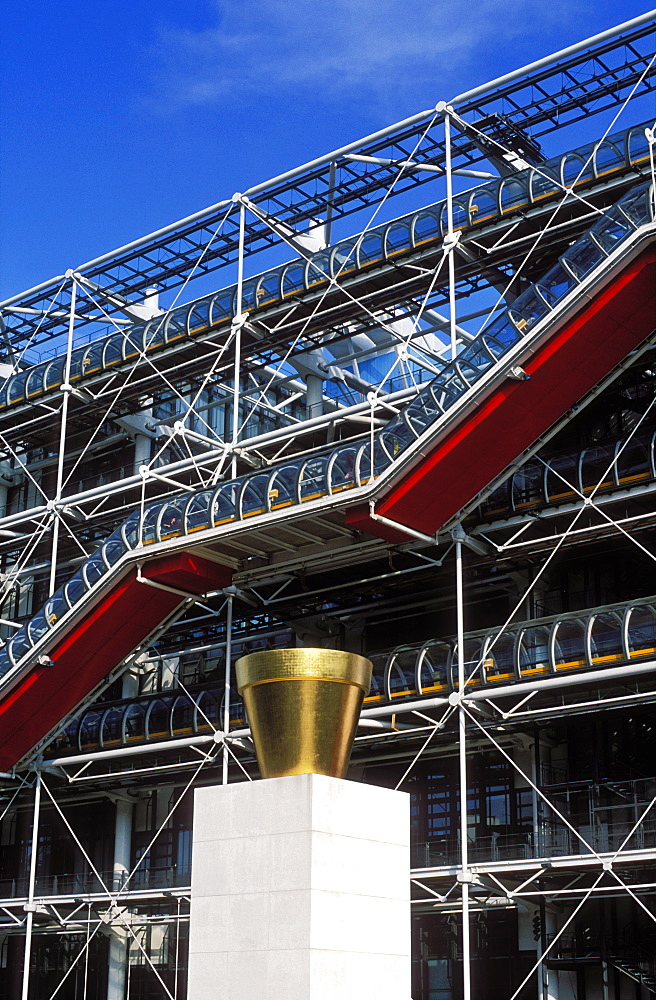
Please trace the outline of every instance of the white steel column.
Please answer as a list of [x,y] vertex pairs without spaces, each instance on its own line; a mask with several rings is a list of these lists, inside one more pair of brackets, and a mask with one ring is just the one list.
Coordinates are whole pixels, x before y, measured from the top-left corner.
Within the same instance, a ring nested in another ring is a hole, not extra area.
[[[227,739],[230,723],[231,672],[232,648],[233,606],[233,596],[228,594],[227,601],[225,668],[223,718],[223,731]],[[229,753],[225,739],[222,750],[222,784],[228,784],[228,777]]]
[[445,162],[447,205],[447,236],[444,242],[447,250],[449,282],[449,310],[451,353],[451,359],[455,359],[457,348],[457,325],[455,291],[455,236],[453,228],[453,189],[451,159],[451,126],[448,107],[445,112],[444,124],[445,132]]
[[[113,878],[113,890],[117,891],[122,887],[130,871],[133,804],[121,799],[116,802]],[[109,941],[109,952],[107,994],[107,1000],[124,1000],[127,968],[127,952],[125,936],[123,930],[112,929]]]
[[26,925],[22,989],[21,1000],[27,1000],[29,988],[31,947],[33,926],[33,918],[35,907],[34,899],[35,891],[36,870],[38,850],[41,791],[41,775],[37,773],[36,778],[33,817],[33,825],[30,864]]
[[237,456],[235,451],[239,436],[240,373],[241,361],[241,336],[242,324],[244,251],[245,231],[245,206],[241,200],[242,196],[235,195],[233,200],[240,201],[239,236],[238,265],[238,275],[236,295],[235,317],[233,321],[235,325],[233,401],[232,412],[232,477],[237,478]]
[[71,284],[71,296],[69,316],[66,361],[64,371],[64,377],[61,389],[63,396],[61,416],[56,487],[52,508],[54,517],[51,556],[49,592],[50,596],[55,591],[59,533],[59,518],[56,505],[60,501],[63,485],[63,480],[69,399],[72,388],[70,383],[71,361],[74,333],[76,298],[77,285],[71,271],[69,273]]
[[457,631],[458,666],[458,690],[457,694],[459,735],[460,826],[460,867],[459,878],[462,894],[462,942],[463,964],[463,1000],[471,1000],[470,962],[469,889],[470,874],[468,868],[468,808],[466,726],[466,714],[463,703],[466,684],[464,646],[464,609],[463,576],[462,542],[455,541],[456,571]]

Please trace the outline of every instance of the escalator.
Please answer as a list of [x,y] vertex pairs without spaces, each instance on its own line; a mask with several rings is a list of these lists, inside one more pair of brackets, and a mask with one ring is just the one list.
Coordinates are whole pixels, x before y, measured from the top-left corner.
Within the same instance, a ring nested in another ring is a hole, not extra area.
[[[370,438],[346,442],[212,487],[185,493],[132,514],[30,622],[14,634],[0,654],[0,768],[10,768],[190,595],[228,586],[234,563],[221,548],[231,535],[297,519],[338,513],[350,526],[394,542],[407,540],[402,528],[434,534],[506,466],[652,334],[656,323],[656,261],[653,189],[642,183],[601,216],[591,229],[568,248],[556,264],[507,308],[497,312],[479,335],[422,390],[409,405]],[[378,522],[380,514],[401,527]]]

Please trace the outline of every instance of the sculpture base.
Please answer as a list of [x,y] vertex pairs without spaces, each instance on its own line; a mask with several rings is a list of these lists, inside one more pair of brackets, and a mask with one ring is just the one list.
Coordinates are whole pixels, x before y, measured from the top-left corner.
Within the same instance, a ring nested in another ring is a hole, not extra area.
[[408,794],[316,774],[310,774],[198,789],[195,794],[188,996],[196,1000],[307,1000],[362,1000],[362,996],[375,996],[377,1000],[396,1000],[410,996],[409,801]]

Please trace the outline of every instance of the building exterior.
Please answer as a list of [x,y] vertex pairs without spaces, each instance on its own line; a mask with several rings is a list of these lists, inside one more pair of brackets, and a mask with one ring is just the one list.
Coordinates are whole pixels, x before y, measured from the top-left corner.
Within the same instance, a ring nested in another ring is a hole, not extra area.
[[372,658],[375,676],[358,731],[349,778],[412,793],[413,1000],[638,1000],[656,994],[656,506],[654,121],[650,122],[655,24],[646,15],[302,167],[2,303],[7,354],[0,399],[2,608],[0,666],[1,841],[0,846],[0,997],[4,1000],[184,1000],[186,984],[193,788],[258,775],[232,665],[243,652],[301,644],[349,649]]

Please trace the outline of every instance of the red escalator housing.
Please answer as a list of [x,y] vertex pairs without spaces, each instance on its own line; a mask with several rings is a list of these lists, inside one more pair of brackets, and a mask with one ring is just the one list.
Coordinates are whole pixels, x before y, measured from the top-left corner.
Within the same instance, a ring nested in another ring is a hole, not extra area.
[[[521,381],[506,379],[479,407],[472,406],[419,464],[402,476],[376,505],[376,512],[423,533],[434,534],[469,501],[596,385],[653,332],[656,325],[656,249],[650,248],[633,261],[569,322],[538,348],[523,365],[531,380]],[[406,536],[369,518],[368,509],[361,506],[346,513],[347,523],[369,533],[396,543],[409,540]]]
[[[0,703],[0,770],[9,770],[63,718],[68,715],[97,684],[182,603],[185,595],[139,582],[136,568],[132,568],[80,621],[76,622],[49,653],[53,666],[35,665]],[[143,565],[142,576],[154,582],[195,596],[230,585],[232,573],[229,569],[187,551],[159,558]]]

